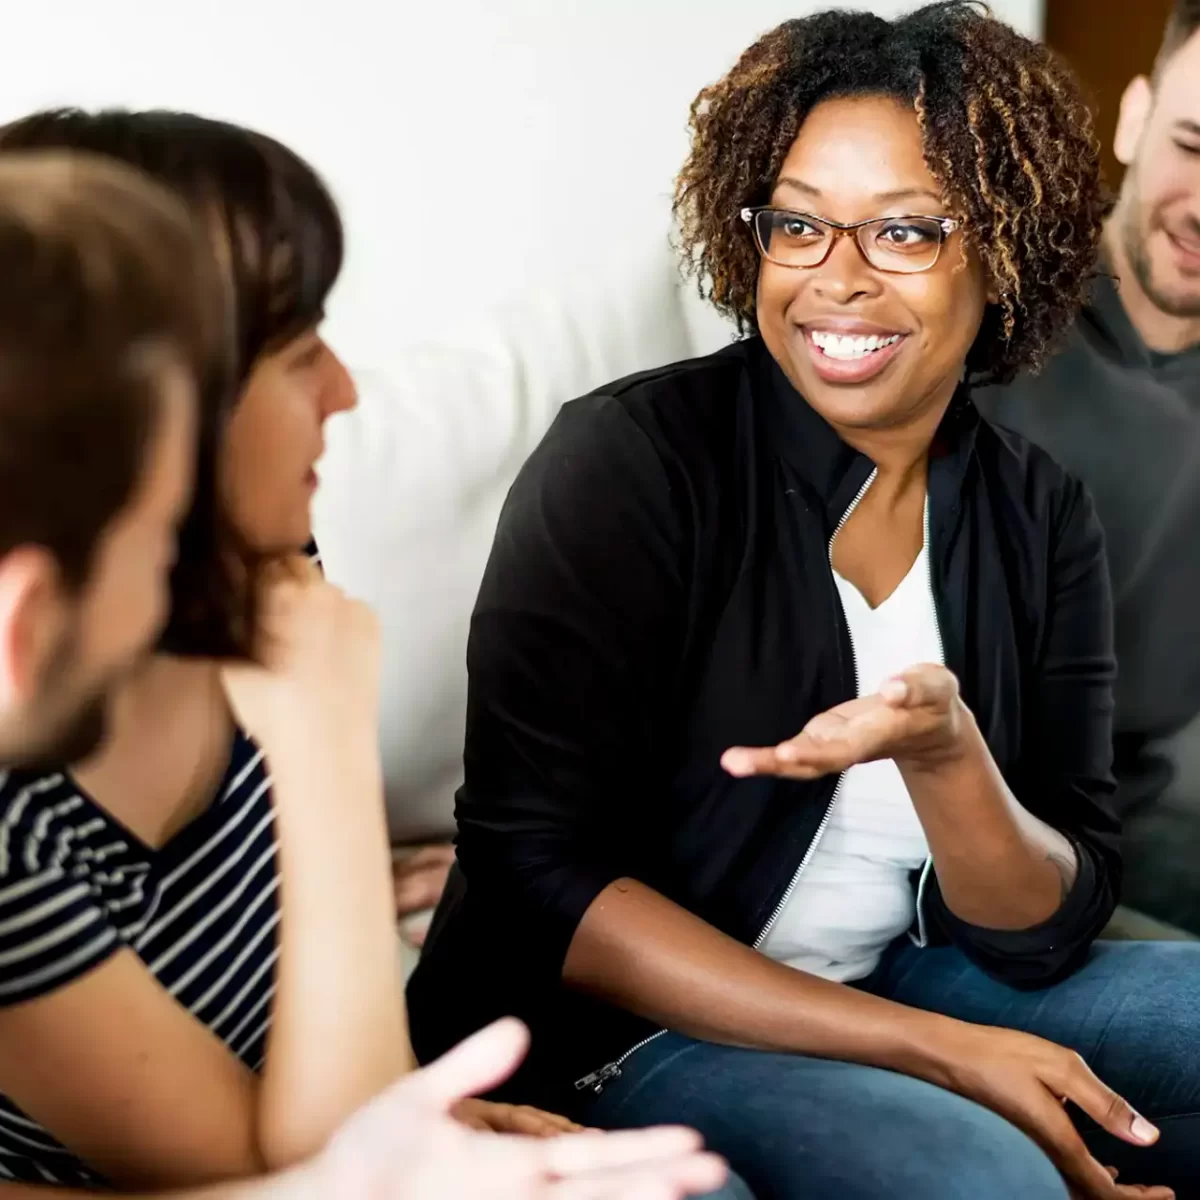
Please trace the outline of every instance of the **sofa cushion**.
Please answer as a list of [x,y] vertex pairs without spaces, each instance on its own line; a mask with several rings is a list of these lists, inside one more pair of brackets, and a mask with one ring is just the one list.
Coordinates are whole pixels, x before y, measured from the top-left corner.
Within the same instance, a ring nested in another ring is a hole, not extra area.
[[615,378],[689,356],[694,351],[676,266],[664,238],[568,283],[556,294],[536,294],[499,317],[458,313],[454,336],[438,346],[400,350],[393,361],[354,371],[361,392],[358,409],[331,422],[315,513],[315,531],[328,577],[373,606],[384,627],[382,746],[392,837],[398,843],[448,836],[453,832],[452,796],[460,780],[466,685],[465,652],[469,619],[502,502],[514,477],[563,402]]

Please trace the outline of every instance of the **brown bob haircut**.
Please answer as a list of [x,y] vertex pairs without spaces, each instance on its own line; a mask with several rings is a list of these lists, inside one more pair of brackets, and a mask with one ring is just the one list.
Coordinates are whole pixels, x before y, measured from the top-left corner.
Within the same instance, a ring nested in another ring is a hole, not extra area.
[[[145,470],[168,374],[182,370],[197,390],[201,444],[211,447],[231,393],[231,350],[227,297],[209,248],[181,201],[135,171],[95,156],[42,151],[0,155],[0,408],[0,556],[24,545],[42,546],[55,557],[65,586],[77,592],[89,582],[98,541],[132,496]],[[178,614],[183,637],[194,610]],[[209,612],[202,625],[226,624]]]
[[[236,125],[183,112],[57,109],[36,113],[0,129],[0,149],[57,147],[102,155],[137,168],[181,197],[205,233],[232,292],[235,394],[244,386],[256,360],[318,324],[343,262],[344,236],[337,208],[325,185],[310,165],[275,139]],[[216,453],[219,443],[200,466],[196,502],[183,531],[173,599],[176,612],[214,615],[206,628],[195,620],[174,623],[163,648],[178,653],[215,654],[221,644],[243,647],[253,634],[252,586],[240,585],[240,609],[219,598],[229,594],[229,554],[252,568],[250,558],[218,509]]]

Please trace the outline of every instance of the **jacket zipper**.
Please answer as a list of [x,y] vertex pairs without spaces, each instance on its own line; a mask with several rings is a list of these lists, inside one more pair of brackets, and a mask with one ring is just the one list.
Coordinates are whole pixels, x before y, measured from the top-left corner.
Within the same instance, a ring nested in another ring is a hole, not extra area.
[[[813,857],[827,827],[842,788],[844,773],[839,775],[826,810],[813,838],[782,897],[753,945],[756,950],[760,948],[789,902],[802,874]],[[833,545],[838,534],[847,522],[875,480],[878,472],[874,469],[839,521],[829,541],[828,551],[831,574],[833,569],[832,562]],[[851,664],[854,676],[854,693],[857,698],[859,687],[859,675],[852,639],[850,639]],[[838,597],[839,609],[842,604]]]
[[[839,775],[823,817],[787,888],[752,946],[756,951],[760,948],[792,896],[802,874],[810,862],[827,827],[841,788],[843,776]],[[576,1081],[574,1086],[577,1091],[590,1091],[599,1096],[608,1084],[621,1076],[624,1064],[635,1054],[669,1031],[661,1028],[635,1045],[614,1061]],[[875,468],[864,483],[839,521],[829,540],[828,549],[831,572],[833,543],[875,480],[877,473]],[[851,640],[851,661],[854,673],[856,697],[858,690],[858,669]]]
[[[945,646],[940,624],[940,618],[932,573],[933,555],[931,541],[931,507],[927,493],[925,512],[925,546],[927,570],[927,585],[935,620],[935,627],[941,662],[945,664]],[[916,904],[917,932],[915,936],[910,933],[910,941],[919,948],[926,948],[928,941],[924,910],[924,901],[926,888],[933,864],[932,855],[927,855],[920,877],[917,889]]]
[[616,1060],[606,1065],[577,1081],[574,1086],[577,1091],[591,1090],[595,1095],[600,1095],[607,1084],[621,1075],[623,1065],[636,1053],[669,1031],[661,1029],[641,1041],[628,1050]]

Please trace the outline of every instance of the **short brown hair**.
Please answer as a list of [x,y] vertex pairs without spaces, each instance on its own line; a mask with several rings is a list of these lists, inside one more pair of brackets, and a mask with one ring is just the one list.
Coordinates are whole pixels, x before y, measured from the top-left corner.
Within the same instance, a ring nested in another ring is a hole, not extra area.
[[[228,296],[207,243],[179,200],[132,169],[95,156],[45,151],[0,154],[0,405],[0,556],[22,545],[40,545],[54,554],[66,585],[78,589],[88,582],[100,537],[131,498],[142,472],[159,417],[165,362],[181,368],[197,386],[201,453],[215,444],[232,392]],[[230,586],[208,587],[209,608],[182,615],[183,624],[199,621],[214,648],[237,652]]]
[[999,303],[989,306],[966,362],[971,377],[977,383],[1002,383],[1041,363],[1073,321],[1093,275],[1107,200],[1101,185],[1098,139],[1076,80],[1052,52],[991,17],[985,6],[963,0],[943,0],[891,21],[867,12],[834,10],[786,22],[751,46],[724,78],[701,91],[691,109],[691,152],[676,183],[675,205],[685,266],[698,279],[702,293],[744,330],[754,325],[759,255],[738,217],[739,209],[767,203],[785,156],[809,113],[825,99],[861,95],[889,95],[912,107],[922,130],[926,162],[1000,293]]
[[1200,28],[1200,0],[1176,0],[1168,20],[1155,66],[1156,73],[1162,70],[1168,60],[1183,47]]

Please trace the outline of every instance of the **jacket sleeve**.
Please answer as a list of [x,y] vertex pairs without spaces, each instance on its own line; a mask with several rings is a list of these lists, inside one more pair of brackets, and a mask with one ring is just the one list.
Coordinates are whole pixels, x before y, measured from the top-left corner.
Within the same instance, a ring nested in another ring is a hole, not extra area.
[[926,891],[926,914],[981,968],[1012,987],[1032,989],[1050,985],[1076,970],[1115,910],[1120,883],[1119,823],[1114,815],[1112,761],[1113,688],[1116,671],[1113,648],[1111,591],[1102,533],[1091,499],[1081,484],[1068,479],[1051,514],[1051,545],[1044,629],[1025,697],[1020,770],[1009,781],[1018,799],[1029,811],[1064,834],[1075,846],[1079,863],[1076,882],[1060,908],[1046,923],[1024,931],[989,930],[964,923],[949,910],[932,873]]
[[590,396],[567,406],[521,473],[504,506],[471,624],[468,648],[469,683],[463,784],[456,805],[459,859],[470,894],[511,915],[528,952],[556,980],[577,924],[600,892],[617,878],[636,874],[654,825],[655,795],[662,797],[661,762],[666,690],[683,636],[679,527],[667,474],[656,448],[618,400]]

